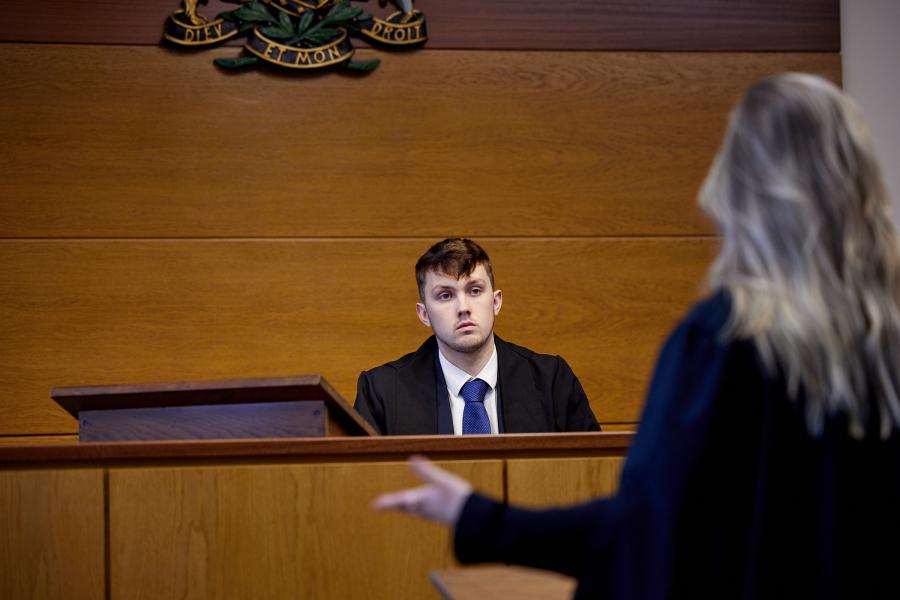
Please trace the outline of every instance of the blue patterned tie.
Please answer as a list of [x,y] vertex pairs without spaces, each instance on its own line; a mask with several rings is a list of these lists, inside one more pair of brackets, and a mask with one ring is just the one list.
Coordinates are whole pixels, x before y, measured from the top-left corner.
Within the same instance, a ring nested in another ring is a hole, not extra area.
[[465,403],[462,422],[463,434],[491,434],[490,420],[484,405],[484,398],[489,387],[487,383],[480,379],[474,379],[465,383],[460,390],[460,396],[464,399]]

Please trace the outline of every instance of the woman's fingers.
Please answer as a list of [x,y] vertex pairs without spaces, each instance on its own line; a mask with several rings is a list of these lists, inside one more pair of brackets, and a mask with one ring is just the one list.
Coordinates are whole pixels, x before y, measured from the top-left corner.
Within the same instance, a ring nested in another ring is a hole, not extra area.
[[434,484],[440,487],[455,487],[462,479],[438,467],[423,456],[416,455],[409,458],[409,466],[412,472],[424,482]]
[[426,485],[381,495],[373,501],[372,507],[377,510],[400,510],[429,519],[449,524],[455,523],[463,505],[471,492],[471,486],[466,480],[438,467],[422,456],[410,457],[410,467],[414,474],[426,483]]
[[410,512],[415,512],[419,508],[427,494],[427,486],[423,486],[418,488],[413,488],[391,493],[381,495],[373,501],[372,507],[377,510],[404,510]]

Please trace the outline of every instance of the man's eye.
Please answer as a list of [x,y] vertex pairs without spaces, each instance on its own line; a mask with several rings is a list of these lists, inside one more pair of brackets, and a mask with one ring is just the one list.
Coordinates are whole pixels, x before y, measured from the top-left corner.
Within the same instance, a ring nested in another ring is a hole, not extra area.
[[441,300],[446,300],[450,299],[451,295],[447,292],[443,292],[438,295],[438,299]]
[[480,295],[482,292],[481,288],[472,288],[469,292],[473,295]]

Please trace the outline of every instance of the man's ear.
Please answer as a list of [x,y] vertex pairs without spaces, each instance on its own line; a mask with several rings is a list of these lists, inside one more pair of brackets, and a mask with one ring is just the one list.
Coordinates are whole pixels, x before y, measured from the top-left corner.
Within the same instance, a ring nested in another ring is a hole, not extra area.
[[493,292],[493,304],[494,314],[496,317],[499,313],[502,305],[502,290],[497,290]]
[[424,303],[416,303],[416,312],[419,319],[421,323],[430,328],[431,327],[430,320],[428,316],[427,310]]

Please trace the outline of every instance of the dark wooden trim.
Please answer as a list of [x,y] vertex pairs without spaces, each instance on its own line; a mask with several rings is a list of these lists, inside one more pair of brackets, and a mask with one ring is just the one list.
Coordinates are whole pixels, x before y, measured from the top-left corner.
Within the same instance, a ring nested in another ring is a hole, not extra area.
[[638,3],[607,0],[453,0],[419,0],[418,4],[428,17],[429,48],[495,49],[636,50],[661,51],[840,51],[839,0],[806,0],[787,2],[780,0],[644,0]]
[[172,382],[61,387],[52,390],[50,396],[72,416],[77,418],[80,412],[86,410],[107,410],[119,408],[147,408],[151,407],[246,403],[297,400],[321,400],[325,394],[333,394],[340,399],[331,385],[322,386],[324,379],[319,375],[282,377],[230,379],[224,380]]
[[[96,416],[107,415],[106,421],[113,418],[110,413],[123,409],[154,409],[186,407],[265,404],[300,401],[323,401],[327,407],[328,419],[337,425],[339,431],[357,435],[377,435],[377,433],[320,374],[298,376],[199,381],[69,387],[62,387],[51,390],[51,398],[78,420],[81,412],[90,411]],[[146,418],[145,424],[165,422],[165,412],[159,411],[155,420],[150,413],[143,413]],[[207,437],[213,437],[215,431],[211,428]],[[109,433],[98,431],[98,436]],[[234,437],[252,437],[248,434]],[[223,427],[229,419],[223,419]],[[229,434],[217,437],[233,437]],[[81,435],[82,440],[91,439]]]
[[508,434],[497,436],[416,436],[325,438],[270,439],[213,441],[108,442],[0,447],[0,468],[28,467],[50,463],[61,463],[63,467],[87,463],[123,463],[144,461],[175,462],[212,459],[221,460],[261,459],[276,460],[346,460],[403,460],[411,454],[421,454],[438,459],[465,458],[501,458],[535,456],[547,457],[581,455],[624,455],[635,434],[628,432],[606,433]]
[[130,408],[82,411],[79,415],[79,442],[143,441],[172,440],[322,437],[327,435],[328,411],[323,400],[290,401],[216,404],[212,405],[167,406],[144,408]]
[[[417,0],[416,5],[426,14],[429,37],[427,47],[434,49],[524,49],[699,51],[840,51],[840,0],[755,0],[644,0],[640,2],[596,0]],[[41,2],[10,2],[0,13],[0,41],[152,45],[160,42],[164,20],[179,6],[177,0],[153,0],[113,3],[102,0],[45,0]],[[235,6],[212,0],[200,12],[210,18]],[[374,0],[360,5],[377,14],[384,12]]]

